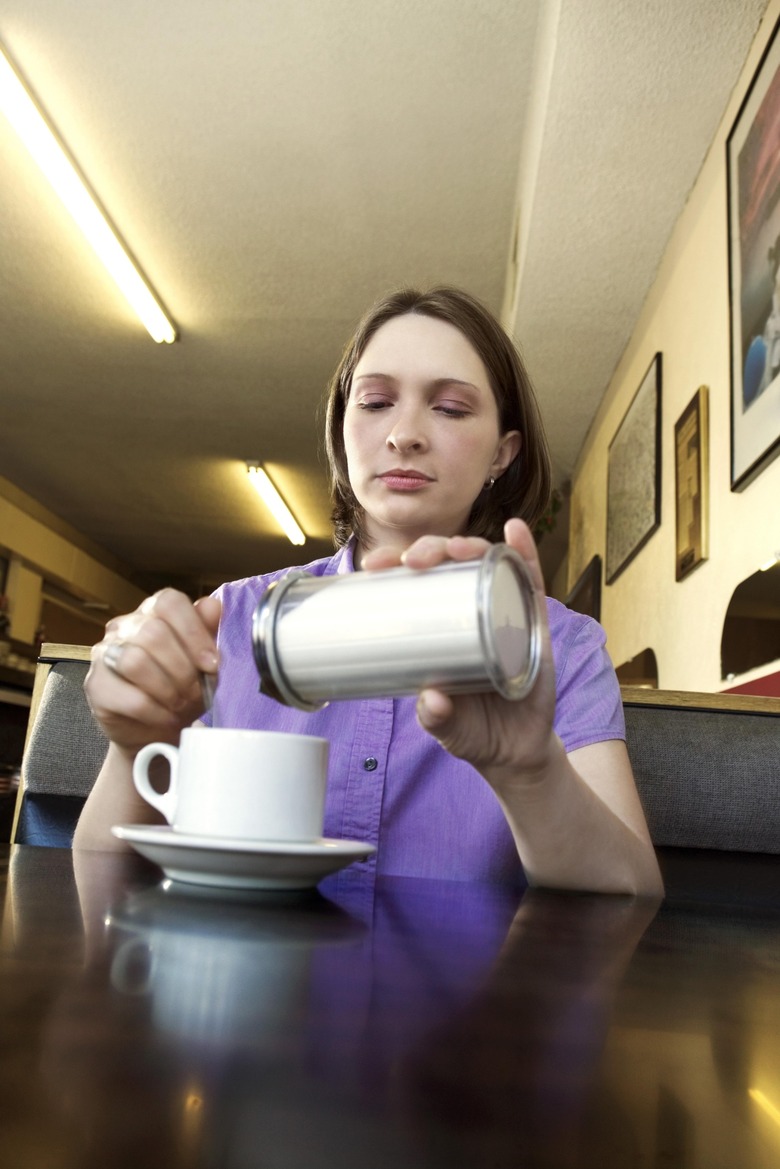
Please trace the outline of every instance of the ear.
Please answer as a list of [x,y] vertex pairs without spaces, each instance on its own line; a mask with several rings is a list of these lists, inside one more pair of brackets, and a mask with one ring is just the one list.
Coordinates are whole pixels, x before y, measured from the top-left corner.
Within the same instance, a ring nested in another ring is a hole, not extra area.
[[522,445],[522,434],[517,430],[512,430],[503,434],[500,438],[492,464],[490,474],[497,479],[504,473],[520,452]]

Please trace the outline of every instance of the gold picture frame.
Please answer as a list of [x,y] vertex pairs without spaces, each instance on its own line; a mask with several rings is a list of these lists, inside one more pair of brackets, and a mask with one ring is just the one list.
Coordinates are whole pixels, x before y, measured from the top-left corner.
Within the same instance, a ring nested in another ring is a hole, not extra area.
[[700,386],[674,426],[676,509],[676,580],[680,581],[708,557],[709,509],[709,392],[707,386]]

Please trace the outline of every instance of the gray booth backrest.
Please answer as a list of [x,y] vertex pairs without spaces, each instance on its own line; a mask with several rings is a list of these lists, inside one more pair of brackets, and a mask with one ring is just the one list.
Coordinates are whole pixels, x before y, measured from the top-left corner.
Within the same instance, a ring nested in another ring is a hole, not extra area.
[[625,703],[627,746],[654,845],[661,845],[769,853],[780,853],[780,716],[742,711],[690,709]]
[[55,663],[47,676],[37,716],[27,747],[24,764],[25,790],[31,793],[86,797],[91,790],[107,752],[108,741],[92,715],[83,690],[84,680],[89,667],[89,663],[72,661]]

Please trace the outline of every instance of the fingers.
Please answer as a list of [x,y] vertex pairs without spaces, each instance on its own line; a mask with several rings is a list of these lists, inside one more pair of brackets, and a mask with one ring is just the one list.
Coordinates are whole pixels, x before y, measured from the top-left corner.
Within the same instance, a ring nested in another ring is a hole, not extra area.
[[364,556],[362,563],[363,568],[370,571],[403,565],[415,569],[427,569],[449,560],[470,560],[482,557],[490,546],[486,540],[476,537],[456,536],[451,538],[430,535],[419,538],[408,548],[402,552],[390,547],[377,548]]
[[[362,567],[370,572],[402,565],[415,569],[429,569],[448,560],[464,561],[481,558],[491,546],[489,542],[479,537],[460,536],[446,537],[429,535],[419,538],[403,552],[389,546],[375,549],[363,556]],[[527,524],[518,518],[512,518],[505,523],[504,532],[505,542],[522,556],[528,567],[536,589],[544,595],[545,586],[534,538]]]
[[521,555],[529,570],[535,587],[541,594],[545,594],[545,584],[539,560],[538,551],[532,534],[528,525],[523,521],[517,518],[512,518],[506,522],[504,529],[505,542]]
[[[138,743],[158,737],[165,737],[172,731],[182,729],[182,716],[152,694],[107,668],[98,659],[93,662],[85,682],[85,690],[90,707],[109,738],[125,746],[138,739]],[[153,734],[144,736],[142,728],[147,728]],[[182,706],[179,701],[171,701],[171,705]]]
[[[211,598],[205,598],[195,606],[186,595],[172,589],[164,589],[145,600],[137,612],[160,624],[150,629],[148,640],[153,639],[155,628],[158,633],[163,626],[168,628],[182,647],[186,657],[197,670],[215,671],[217,664],[216,629],[219,619],[219,602]],[[134,614],[136,627],[140,629],[146,623],[139,622]],[[211,605],[203,604],[206,600],[211,601]],[[213,606],[217,607],[216,615]]]
[[396,549],[384,546],[373,550],[363,555],[361,562],[361,568],[367,571],[372,571],[385,569],[394,567],[398,567],[401,563],[401,555]]
[[158,737],[161,731],[181,728],[194,720],[204,709],[201,681],[203,673],[216,675],[218,660],[215,638],[220,614],[220,603],[212,598],[204,598],[195,605],[182,593],[167,589],[149,598],[133,613],[114,619],[107,624],[105,638],[93,649],[92,664],[84,685],[90,706],[109,737],[123,745],[135,744]]
[[489,542],[479,537],[457,536],[449,538],[430,536],[426,536],[416,541],[403,555],[402,560],[407,567],[424,569],[429,568],[448,560],[464,561],[481,558],[490,547]]
[[199,674],[187,657],[177,639],[173,638],[155,621],[133,632],[132,639],[112,635],[96,648],[92,659],[96,676],[101,677],[105,674],[132,686],[174,714],[178,714],[194,701],[197,689]]
[[219,623],[221,616],[221,602],[215,597],[207,596],[201,598],[195,602],[194,607],[201,621],[202,621],[211,637],[213,642],[215,642],[218,630]]
[[418,719],[422,727],[430,733],[434,733],[444,727],[452,716],[454,708],[451,699],[441,691],[429,689],[419,692],[416,709]]

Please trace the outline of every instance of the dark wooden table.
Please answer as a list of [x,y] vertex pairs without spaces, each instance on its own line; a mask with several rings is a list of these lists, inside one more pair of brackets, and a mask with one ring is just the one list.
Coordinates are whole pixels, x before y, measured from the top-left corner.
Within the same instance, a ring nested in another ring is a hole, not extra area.
[[407,880],[371,881],[348,870],[309,896],[219,897],[163,887],[157,871],[135,858],[8,846],[0,852],[6,884],[0,956],[0,1135],[3,1165],[31,1169],[187,1167],[290,1169],[442,1169],[515,1167],[763,1169],[780,1165],[780,930],[778,861],[676,855],[664,858],[670,895],[661,907],[625,898],[570,895]]

